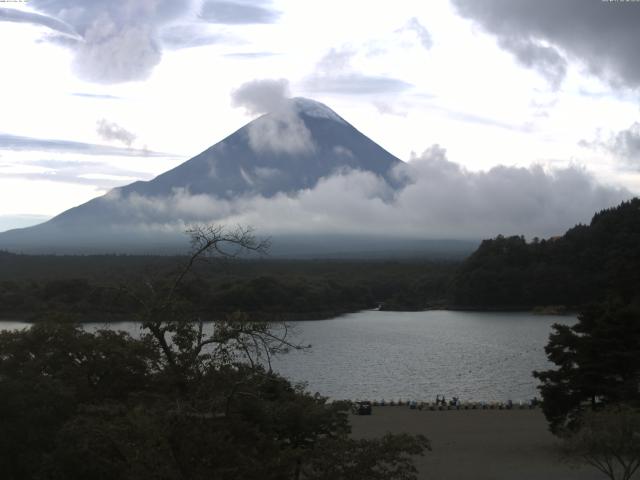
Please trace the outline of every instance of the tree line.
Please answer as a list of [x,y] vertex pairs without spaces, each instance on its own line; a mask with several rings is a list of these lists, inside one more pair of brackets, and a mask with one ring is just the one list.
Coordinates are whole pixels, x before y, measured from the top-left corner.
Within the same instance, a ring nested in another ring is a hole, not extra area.
[[563,305],[576,308],[614,296],[626,303],[634,301],[640,293],[640,199],[635,198],[616,207],[604,210],[595,214],[589,225],[577,225],[558,237],[540,240],[535,238],[528,242],[521,236],[507,237],[500,235],[493,239],[483,241],[477,250],[462,263],[451,283],[450,294],[451,301],[454,305],[487,307],[496,306],[529,308],[548,305]]
[[[457,264],[451,262],[413,261],[255,260],[227,259],[194,266],[193,276],[181,283],[181,293],[199,307],[203,316],[215,314],[223,316],[239,310],[268,318],[301,319],[329,318],[343,313],[376,307],[383,302],[388,308],[419,309],[432,304],[443,304],[450,280]],[[165,276],[185,260],[179,257],[134,257],[116,256],[61,257],[8,255],[0,259],[0,318],[38,320],[55,312],[73,317],[80,321],[104,321],[130,318],[136,306],[118,285],[144,282]]]

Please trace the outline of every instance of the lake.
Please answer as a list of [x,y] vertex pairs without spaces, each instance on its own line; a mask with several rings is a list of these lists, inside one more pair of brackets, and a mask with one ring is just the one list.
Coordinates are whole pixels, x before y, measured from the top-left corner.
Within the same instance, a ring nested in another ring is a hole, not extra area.
[[[574,324],[575,316],[543,316],[527,313],[435,311],[410,312],[363,311],[323,321],[290,322],[294,327],[297,343],[313,345],[309,350],[292,352],[274,359],[274,369],[294,381],[307,381],[309,390],[337,399],[399,399],[434,400],[436,395],[457,396],[462,400],[485,401],[527,400],[537,395],[536,380],[530,375],[533,370],[550,368],[544,350],[553,323]],[[135,334],[139,330],[134,322],[124,322],[111,325]],[[25,325],[19,322],[0,322],[0,328],[18,328]]]

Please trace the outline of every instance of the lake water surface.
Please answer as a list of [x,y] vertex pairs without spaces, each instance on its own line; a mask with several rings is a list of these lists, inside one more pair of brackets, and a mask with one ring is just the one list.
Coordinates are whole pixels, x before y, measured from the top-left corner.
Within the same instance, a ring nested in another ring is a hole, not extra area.
[[[445,311],[400,312],[364,311],[322,321],[293,322],[297,343],[313,345],[309,350],[292,352],[273,361],[274,369],[292,380],[308,382],[308,389],[336,399],[401,399],[433,400],[437,394],[457,396],[463,400],[484,401],[527,400],[539,394],[531,371],[550,368],[544,350],[553,323],[574,324],[575,317],[545,316],[522,313],[468,312]],[[136,334],[140,329],[133,321],[110,325]],[[25,325],[18,322],[0,322],[0,329],[21,327]]]

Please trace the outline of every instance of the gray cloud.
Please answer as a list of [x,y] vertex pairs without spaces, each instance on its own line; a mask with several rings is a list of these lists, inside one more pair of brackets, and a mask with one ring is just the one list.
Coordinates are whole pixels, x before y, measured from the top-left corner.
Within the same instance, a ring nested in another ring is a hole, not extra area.
[[382,230],[389,236],[436,239],[442,238],[479,239],[503,233],[545,237],[560,234],[578,222],[588,222],[595,211],[611,206],[631,197],[630,192],[599,185],[586,170],[575,167],[547,171],[538,165],[527,168],[499,166],[483,172],[472,172],[447,160],[445,150],[434,145],[423,154],[400,168],[396,174],[410,181],[405,188],[391,196],[387,182],[372,173],[359,171],[344,171],[323,179],[312,189],[303,190],[294,195],[280,194],[270,198],[250,197],[227,200],[207,195],[192,195],[185,189],[176,190],[169,197],[122,196],[116,193],[109,197],[115,208],[123,209],[147,225],[156,223],[164,229],[174,227],[177,231],[189,222],[216,222],[230,224],[251,224],[264,234],[366,234],[379,235]]
[[212,33],[204,25],[194,24],[185,24],[183,25],[172,25],[162,29],[161,36],[162,43],[169,48],[175,49],[192,48],[221,43],[226,43],[235,40],[228,35],[219,33]]
[[490,126],[512,131],[527,132],[531,131],[531,127],[527,125],[513,124],[482,116],[469,112],[454,110],[431,102],[427,102],[421,105],[427,109],[437,111],[454,120],[462,122]]
[[555,83],[559,82],[564,74],[565,55],[583,61],[590,72],[616,85],[622,84],[634,88],[640,86],[640,58],[637,54],[637,46],[640,42],[640,9],[635,2],[613,2],[597,0],[537,0],[452,0],[461,15],[473,19],[488,31],[496,35],[502,47],[513,52],[521,63],[538,69]]
[[373,104],[375,106],[379,113],[383,114],[394,115],[404,117],[408,116],[408,112],[404,109],[400,109],[396,106],[390,103],[385,102],[381,101],[374,101]]
[[566,59],[553,47],[542,45],[530,39],[525,39],[513,36],[508,38],[500,38],[499,41],[500,46],[512,52],[520,63],[526,67],[531,68],[535,68],[550,84],[555,89],[559,88],[566,75],[567,65]]
[[161,49],[156,39],[153,25],[128,25],[124,27],[118,25],[110,18],[106,16],[99,16],[85,32],[85,41],[77,46],[74,62],[75,70],[81,78],[98,83],[115,83],[146,79],[150,74],[152,70],[161,60]]
[[367,94],[398,93],[410,89],[412,85],[402,80],[390,77],[375,75],[370,75],[354,71],[350,63],[356,52],[353,50],[344,48],[342,49],[330,49],[320,60],[317,64],[314,74],[303,81],[303,88],[311,92],[354,95]]
[[52,139],[43,139],[6,134],[0,133],[0,150],[33,151],[44,151],[68,153],[76,153],[88,155],[104,155],[138,157],[140,156],[159,157],[172,156],[169,154],[140,149],[122,148],[64,140]]
[[603,150],[609,152],[630,165],[640,169],[640,122],[635,122],[627,129],[612,133],[607,139],[600,136],[594,140],[580,140],[579,145],[583,147],[598,150]]
[[38,181],[46,181],[84,185],[92,186],[104,191],[112,188],[126,185],[132,182],[132,179],[128,177],[122,177],[121,179],[113,178],[101,178],[83,177],[74,173],[56,172],[13,173],[2,173],[0,168],[0,176],[3,178],[11,178]]
[[411,31],[415,32],[421,44],[425,49],[429,50],[433,46],[433,42],[431,36],[429,32],[419,21],[415,16],[408,21],[406,28]]
[[289,82],[285,79],[262,79],[246,82],[231,93],[232,105],[236,107],[242,107],[251,115],[267,114],[248,126],[249,145],[256,152],[267,152],[291,154],[303,154],[313,151],[315,146],[310,132],[298,114],[295,102],[290,99]]
[[232,92],[231,97],[233,107],[244,107],[249,114],[261,114],[271,112],[280,108],[290,96],[289,82],[285,79],[263,79],[259,80],[254,80],[243,84]]
[[398,79],[380,76],[374,76],[357,73],[350,73],[336,76],[316,76],[309,79],[304,82],[304,87],[312,92],[352,95],[363,95],[385,93],[398,93],[407,90],[413,86],[408,83]]
[[44,43],[49,43],[57,45],[65,48],[72,49],[76,48],[82,41],[82,39],[68,36],[61,34],[45,34],[35,42],[39,44]]
[[96,94],[80,92],[74,92],[70,94],[73,96],[87,98],[102,100],[118,100],[122,99],[122,97],[114,96],[115,95],[101,94]]
[[248,59],[265,58],[280,55],[280,53],[274,52],[236,52],[232,53],[228,53],[223,55],[226,57],[242,59]]
[[[49,159],[25,161],[8,165],[0,165],[0,178],[15,178],[33,180],[41,180],[94,186],[103,190],[131,183],[132,179],[141,180],[147,180],[151,178],[151,174],[120,168],[104,162]],[[3,167],[15,167],[18,166],[37,167],[44,170],[39,172],[17,173],[10,173],[3,171]]]
[[226,24],[257,24],[274,23],[280,18],[280,12],[272,8],[269,1],[255,1],[237,0],[233,1],[225,0],[206,0],[203,5],[201,10],[200,17],[204,20],[211,23]]
[[316,72],[320,75],[336,75],[344,73],[351,69],[351,62],[356,53],[355,50],[348,48],[342,48],[340,49],[332,48],[319,60],[316,66]]
[[9,8],[0,8],[0,21],[4,21],[20,23],[28,23],[36,25],[41,25],[64,34],[74,37],[80,37],[72,26],[58,19],[48,16],[30,12]]
[[160,61],[162,52],[159,36],[162,28],[186,15],[193,13],[199,2],[195,0],[113,0],[109,1],[95,0],[31,0],[28,5],[39,13],[5,13],[0,14],[0,19],[41,24],[67,35],[47,35],[43,40],[69,47],[75,54],[73,63],[76,73],[85,80],[98,83],[115,83],[146,79]]
[[292,105],[288,105],[268,115],[262,117],[249,126],[249,145],[255,152],[263,152],[282,153],[290,155],[299,155],[313,152],[315,148],[312,135]]
[[96,131],[101,138],[108,141],[114,140],[122,143],[129,147],[132,145],[136,138],[136,135],[113,122],[110,122],[103,118],[97,121],[97,126]]

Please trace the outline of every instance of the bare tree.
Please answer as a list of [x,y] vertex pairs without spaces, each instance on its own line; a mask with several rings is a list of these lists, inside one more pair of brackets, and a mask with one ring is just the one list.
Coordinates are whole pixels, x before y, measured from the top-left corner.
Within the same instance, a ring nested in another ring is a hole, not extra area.
[[257,239],[250,228],[241,227],[231,230],[219,225],[192,226],[186,233],[191,237],[191,251],[185,263],[168,279],[154,280],[148,279],[140,289],[126,287],[126,293],[134,298],[139,307],[138,316],[142,328],[161,349],[168,369],[173,375],[179,388],[185,389],[188,381],[197,378],[213,364],[226,365],[241,361],[254,367],[265,364],[270,372],[272,355],[301,347],[289,340],[290,327],[283,323],[276,325],[269,322],[251,320],[246,314],[236,313],[207,324],[197,311],[182,298],[180,290],[193,271],[197,262],[209,259],[232,259],[247,253],[263,255],[268,251],[270,241]]
[[640,466],[640,411],[629,407],[610,407],[600,411],[586,411],[581,419],[579,428],[576,432],[565,435],[563,441],[563,452],[569,461],[577,463],[587,463],[607,476],[610,480],[630,480]]

